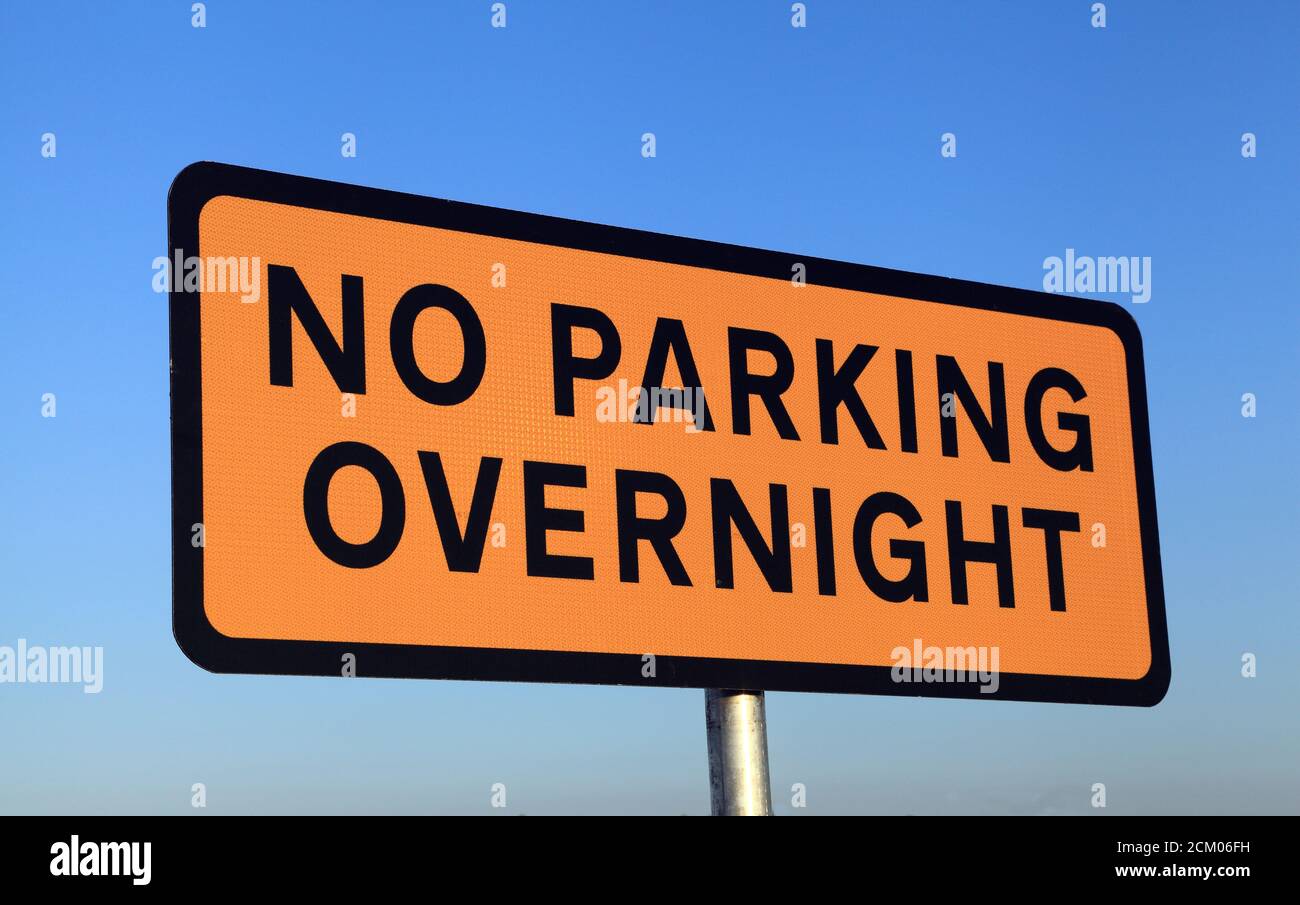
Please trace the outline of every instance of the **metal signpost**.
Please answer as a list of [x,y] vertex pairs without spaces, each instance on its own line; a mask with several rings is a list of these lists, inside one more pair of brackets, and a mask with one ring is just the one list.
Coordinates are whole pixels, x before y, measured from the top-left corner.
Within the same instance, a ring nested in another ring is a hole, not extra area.
[[714,816],[771,816],[771,802],[764,693],[710,689],[706,693],[706,728],[709,764],[711,811]]

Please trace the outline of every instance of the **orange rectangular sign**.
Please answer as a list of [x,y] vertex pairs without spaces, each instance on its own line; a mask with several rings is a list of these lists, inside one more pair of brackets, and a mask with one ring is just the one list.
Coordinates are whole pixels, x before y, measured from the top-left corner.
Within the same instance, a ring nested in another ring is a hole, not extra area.
[[436,200],[204,162],[181,171],[169,195],[172,372],[174,621],[178,643],[202,667],[225,672],[486,679],[848,692],[1151,705],[1165,694],[1169,670],[1140,340],[1134,321],[1119,306]]

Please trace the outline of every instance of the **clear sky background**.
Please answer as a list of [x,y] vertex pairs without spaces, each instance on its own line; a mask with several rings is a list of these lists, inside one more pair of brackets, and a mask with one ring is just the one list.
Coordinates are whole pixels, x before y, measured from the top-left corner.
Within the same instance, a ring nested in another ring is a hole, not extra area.
[[[210,675],[189,662],[171,639],[167,296],[152,293],[152,259],[166,253],[166,189],[186,163],[210,159],[484,204],[1014,286],[1041,289],[1044,257],[1065,253],[1151,256],[1152,300],[1130,307],[1144,335],[1173,675],[1167,699],[1154,709],[787,694],[767,696],[773,796],[777,813],[1099,813],[1300,812],[1297,428],[1300,248],[1300,3],[1109,1],[1106,29],[1090,27],[1090,0],[1015,2],[808,2],[808,28],[790,27],[790,2],[508,2],[508,28],[491,29],[488,0],[396,4],[211,2],[204,30],[191,27],[189,2],[4,3],[0,24],[0,644],[103,645],[106,687],[0,685],[0,812],[190,812],[191,784],[206,783],[209,812],[453,812],[489,815],[492,783],[506,783],[509,813],[708,812],[702,691]],[[1092,783],[1107,784],[1107,811],[1090,808]],[[790,808],[791,784],[806,784],[808,809]],[[358,157],[340,156],[340,133],[356,133]],[[943,132],[956,133],[958,158],[939,156]],[[1242,158],[1241,133],[1257,134],[1258,158]],[[641,158],[640,135],[657,134],[657,158]],[[57,134],[57,158],[40,156],[43,132]],[[57,418],[41,418],[42,394],[57,394]],[[1240,677],[1244,652],[1258,656],[1258,677]],[[1258,418],[1241,417],[1245,392],[1258,396]]]

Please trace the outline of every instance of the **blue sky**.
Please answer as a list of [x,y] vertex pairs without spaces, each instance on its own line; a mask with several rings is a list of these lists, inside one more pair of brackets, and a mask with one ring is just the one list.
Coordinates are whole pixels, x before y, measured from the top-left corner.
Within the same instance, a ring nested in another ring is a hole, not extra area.
[[[9,3],[0,12],[0,245],[6,252],[0,296],[0,643],[103,645],[106,687],[98,696],[67,686],[1,685],[0,812],[190,812],[191,784],[207,784],[209,813],[398,811],[488,814],[491,784],[506,783],[510,813],[707,812],[703,691],[208,675],[187,661],[170,636],[167,298],[151,291],[153,257],[166,253],[166,188],[186,163],[210,159],[479,203],[1007,285],[1041,288],[1044,258],[1065,253],[1151,256],[1152,301],[1131,307],[1144,336],[1173,673],[1169,695],[1155,710],[772,693],[768,702],[774,808],[790,814],[790,785],[806,784],[809,813],[1089,813],[1092,783],[1107,783],[1107,813],[1300,812],[1297,634],[1300,561],[1295,529],[1300,257],[1300,6],[1282,0],[1241,5],[1113,0],[1104,30],[1090,27],[1090,2],[808,2],[808,28],[790,28],[789,2],[508,3],[508,28],[490,28],[490,2],[257,4],[212,0],[204,29],[191,28],[189,3]],[[358,157],[339,155],[340,133],[356,133]],[[1242,653],[1258,656],[1258,677],[1240,677]],[[939,156],[942,133],[957,135],[957,158]],[[657,158],[640,157],[643,132],[657,134]],[[1257,134],[1258,157],[1241,156],[1241,133]],[[1257,395],[1258,418],[1240,416],[1245,392]],[[57,395],[57,418],[40,417],[44,393]],[[57,158],[41,157],[44,132],[56,133]]]

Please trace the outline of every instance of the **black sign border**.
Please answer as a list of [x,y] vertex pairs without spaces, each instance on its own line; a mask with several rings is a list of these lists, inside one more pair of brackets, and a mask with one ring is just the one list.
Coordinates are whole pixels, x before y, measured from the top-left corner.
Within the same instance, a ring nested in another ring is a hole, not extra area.
[[211,162],[197,162],[183,169],[172,183],[168,198],[169,255],[200,255],[198,228],[201,208],[214,197],[229,196],[696,267],[788,280],[794,264],[803,263],[811,283],[933,302],[1105,327],[1119,335],[1126,353],[1152,661],[1149,673],[1137,680],[1002,673],[997,694],[981,694],[977,682],[896,683],[889,667],[668,656],[656,656],[655,677],[643,677],[643,655],[236,638],[220,634],[209,621],[204,608],[203,547],[193,545],[193,525],[203,522],[200,323],[197,296],[173,287],[170,294],[173,629],[178,646],[197,665],[217,673],[341,676],[344,654],[354,654],[358,676],[852,693],[1137,706],[1155,706],[1164,696],[1171,677],[1141,340],[1135,319],[1119,305],[1023,290],[500,209]]

